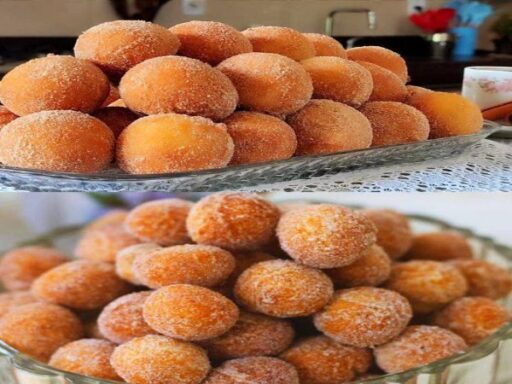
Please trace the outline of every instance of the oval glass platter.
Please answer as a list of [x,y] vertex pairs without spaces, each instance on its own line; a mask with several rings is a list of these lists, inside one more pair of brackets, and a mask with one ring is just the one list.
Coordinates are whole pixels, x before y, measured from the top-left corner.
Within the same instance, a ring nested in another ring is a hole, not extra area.
[[83,174],[61,173],[15,168],[0,165],[0,186],[27,191],[77,191],[100,192],[136,191],[187,192],[230,190],[249,186],[302,179],[357,170],[381,165],[419,162],[431,159],[449,158],[461,154],[464,150],[500,129],[498,124],[486,121],[482,130],[476,134],[436,139],[413,143],[339,152],[332,154],[294,157],[290,159],[256,164],[232,166],[219,169],[167,174],[129,175],[115,168],[94,174]]
[[[353,381],[352,384],[507,384],[512,383],[512,367],[509,360],[512,355],[512,320],[491,336],[479,344],[472,347],[465,352],[409,371]],[[122,384],[114,381],[96,379],[59,370],[33,360],[0,341],[0,384]],[[417,232],[423,232],[439,230],[455,230],[466,236],[474,250],[475,257],[487,260],[512,270],[512,248],[496,243],[493,239],[479,235],[470,230],[453,226],[448,223],[430,217],[410,215],[412,228]],[[19,246],[39,244],[52,245],[64,250],[71,250],[77,236],[83,227],[79,226],[58,229],[37,238],[18,244]],[[501,302],[512,311],[512,296]]]

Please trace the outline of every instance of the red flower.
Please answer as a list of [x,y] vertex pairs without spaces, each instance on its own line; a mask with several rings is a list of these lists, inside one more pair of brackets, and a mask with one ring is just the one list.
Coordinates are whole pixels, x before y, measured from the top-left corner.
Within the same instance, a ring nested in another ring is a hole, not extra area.
[[409,18],[411,22],[420,28],[425,32],[429,33],[446,32],[449,28],[451,22],[454,18],[456,14],[456,10],[449,8],[442,8],[435,10],[430,10],[418,13],[412,14]]

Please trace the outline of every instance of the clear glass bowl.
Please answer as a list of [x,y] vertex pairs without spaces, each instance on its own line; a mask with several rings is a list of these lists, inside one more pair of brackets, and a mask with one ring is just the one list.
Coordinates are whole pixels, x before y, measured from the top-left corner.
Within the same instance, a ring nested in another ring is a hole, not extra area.
[[[512,321],[483,342],[473,347],[464,353],[441,360],[425,366],[397,374],[381,376],[377,378],[356,381],[352,383],[378,384],[512,384]],[[90,378],[61,371],[35,361],[19,353],[0,341],[0,384],[111,384],[117,382]],[[422,232],[443,229],[450,229],[458,231],[467,236],[478,258],[485,259],[512,270],[512,248],[496,243],[493,239],[479,235],[470,230],[453,226],[447,223],[427,216],[410,216],[415,231]],[[70,227],[53,231],[45,235],[19,245],[38,244],[52,244],[62,249],[71,249],[81,227]],[[512,311],[512,297],[502,303]]]
[[484,128],[477,134],[436,139],[414,143],[340,152],[326,155],[302,156],[289,159],[258,164],[232,166],[220,169],[170,174],[130,175],[114,169],[91,175],[60,173],[14,168],[0,165],[0,185],[18,190],[33,191],[78,191],[101,192],[137,191],[190,192],[230,190],[249,186],[302,179],[357,170],[379,165],[417,162],[433,159],[448,158],[461,154],[464,150],[499,130],[501,126],[491,122],[485,122]]

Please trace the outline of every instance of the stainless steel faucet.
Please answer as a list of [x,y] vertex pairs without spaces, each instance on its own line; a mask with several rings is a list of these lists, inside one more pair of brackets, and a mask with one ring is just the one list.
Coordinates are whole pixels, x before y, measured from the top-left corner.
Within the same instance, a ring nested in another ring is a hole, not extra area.
[[371,31],[376,29],[376,23],[377,19],[376,12],[372,10],[365,8],[340,8],[334,10],[329,13],[325,21],[325,34],[332,37],[334,26],[335,16],[342,13],[363,13],[367,14],[368,23],[368,27]]

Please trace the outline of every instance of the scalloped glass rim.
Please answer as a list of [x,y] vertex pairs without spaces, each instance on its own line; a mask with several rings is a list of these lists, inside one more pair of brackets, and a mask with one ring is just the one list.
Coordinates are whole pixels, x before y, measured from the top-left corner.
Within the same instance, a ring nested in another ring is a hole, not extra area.
[[[137,181],[180,178],[197,176],[220,175],[224,172],[228,171],[233,172],[233,171],[256,170],[263,166],[282,166],[288,164],[292,164],[296,161],[336,158],[341,155],[368,153],[383,149],[402,148],[414,148],[427,141],[421,141],[412,143],[374,147],[362,149],[336,152],[328,154],[293,157],[289,159],[252,164],[238,165],[212,169],[187,172],[148,174],[128,174],[116,169],[102,171],[98,173],[88,174],[61,172],[54,172],[35,169],[21,168],[5,166],[0,166],[0,175],[4,170],[10,173],[25,174],[34,174],[58,178],[72,178],[77,181]],[[482,129],[479,133],[468,135],[456,136],[427,140],[430,143],[445,143],[461,137],[485,139],[487,137],[501,129],[500,125],[494,122],[486,120]]]
[[[482,342],[470,348],[465,352],[436,361],[430,364],[399,373],[382,375],[374,378],[356,380],[349,383],[356,384],[406,383],[411,379],[422,374],[435,374],[440,373],[450,366],[478,360],[485,357],[497,349],[500,343],[512,338],[512,321],[501,328]],[[7,355],[11,360],[13,365],[25,371],[36,374],[63,378],[63,384],[73,383],[86,384],[124,384],[121,382],[89,377],[60,370],[39,362],[19,352],[15,349],[0,341],[0,355]],[[442,220],[422,215],[407,215],[411,219],[417,222],[436,225],[443,229],[455,230],[471,238],[476,239],[490,249],[495,251],[512,264],[512,248],[494,241],[491,237],[480,235],[469,229],[452,225]],[[24,245],[40,243],[49,239],[53,239],[80,231],[84,226],[72,226],[56,229],[31,240],[22,242],[18,245]],[[326,202],[325,200],[317,201],[308,198],[307,201],[314,203]],[[350,206],[354,208],[362,208],[359,206]],[[445,383],[452,381],[441,381]]]

